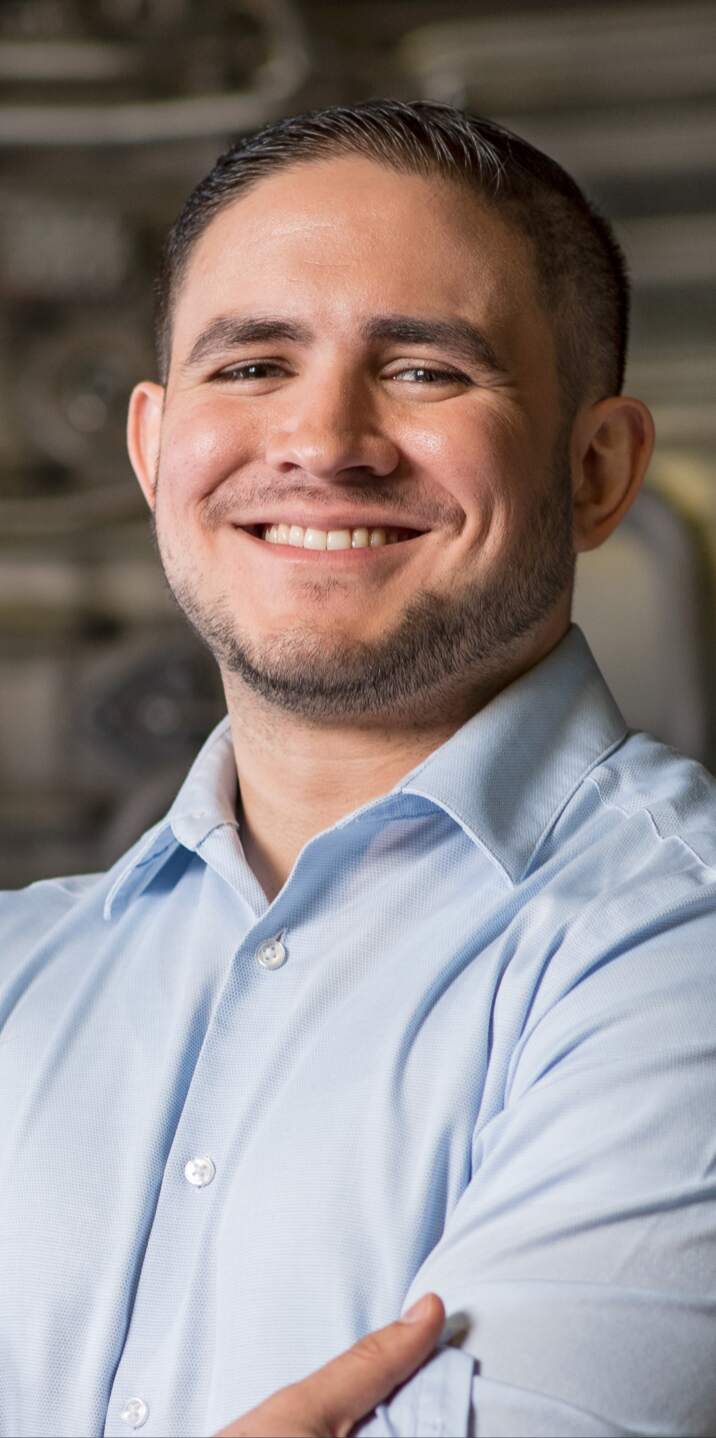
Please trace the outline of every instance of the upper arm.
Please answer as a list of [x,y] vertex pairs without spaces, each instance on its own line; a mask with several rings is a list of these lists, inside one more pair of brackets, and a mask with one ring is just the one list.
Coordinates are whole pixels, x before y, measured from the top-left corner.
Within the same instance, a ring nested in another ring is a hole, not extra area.
[[462,1311],[469,1325],[461,1346],[464,1359],[474,1360],[472,1421],[479,1435],[648,1433],[710,1435],[716,1424],[716,915],[706,911],[591,965],[579,981],[529,1026],[515,1052],[505,1107],[475,1138],[472,1175],[437,1244],[413,1279],[405,1304],[429,1289],[439,1292],[449,1314]]

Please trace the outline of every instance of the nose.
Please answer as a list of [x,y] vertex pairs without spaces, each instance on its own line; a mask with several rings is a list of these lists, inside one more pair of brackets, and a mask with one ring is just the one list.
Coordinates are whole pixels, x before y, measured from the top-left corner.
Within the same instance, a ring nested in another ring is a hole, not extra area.
[[361,387],[334,373],[318,383],[292,386],[286,393],[286,408],[281,419],[271,430],[266,442],[266,463],[280,473],[298,469],[307,476],[319,480],[354,479],[367,474],[377,477],[391,474],[399,462],[399,449],[378,424],[370,398]]

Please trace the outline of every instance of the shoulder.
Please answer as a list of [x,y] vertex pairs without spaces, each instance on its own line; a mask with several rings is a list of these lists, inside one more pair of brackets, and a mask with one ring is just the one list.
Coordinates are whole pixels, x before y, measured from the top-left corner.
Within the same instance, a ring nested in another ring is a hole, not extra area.
[[668,850],[672,863],[678,863],[678,849],[683,846],[685,861],[688,856],[716,876],[716,778],[699,762],[682,754],[645,732],[632,730],[621,745],[590,773],[589,780],[597,792],[601,809],[612,816],[618,828],[635,828],[633,821],[640,820],[645,849]]
[[108,896],[127,874],[140,865],[151,847],[161,825],[155,825],[138,839],[108,870],[94,873],[47,878],[32,883],[21,889],[0,891],[0,980],[36,955],[53,953],[66,942],[74,942],[80,936],[87,942],[91,941],[92,925],[101,924]]
[[557,825],[545,855],[544,884],[538,888],[539,873],[533,875],[536,891],[522,926],[524,947],[536,954],[529,1015],[512,1060],[521,1083],[551,1071],[562,1055],[616,1074],[618,1065],[641,1062],[652,1074],[662,1074],[677,1089],[681,1072],[713,1070],[713,1039],[716,1005],[716,782],[705,767],[641,731],[632,733],[590,771]]
[[20,947],[26,951],[80,908],[89,896],[96,892],[105,876],[100,873],[39,880],[17,890],[0,890],[0,966],[3,954],[6,958]]
[[598,991],[603,988],[606,1008],[624,1001],[638,1009],[659,989],[666,995],[684,991],[689,1005],[707,1011],[712,1025],[716,998],[716,780],[705,767],[642,731],[633,731],[588,772],[546,840],[538,867],[528,876],[526,941],[533,944],[542,928],[549,935],[550,957],[538,984],[544,1006],[570,994],[576,1003],[580,992],[599,1008]]

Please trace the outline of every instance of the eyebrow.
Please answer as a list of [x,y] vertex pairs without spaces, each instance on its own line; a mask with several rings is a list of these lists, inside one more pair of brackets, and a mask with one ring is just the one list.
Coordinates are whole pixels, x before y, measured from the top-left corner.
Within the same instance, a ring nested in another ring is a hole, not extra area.
[[[463,318],[425,318],[395,314],[373,316],[358,332],[364,340],[426,345],[441,348],[466,362],[500,374],[505,373],[490,342],[478,328]],[[188,371],[216,355],[243,345],[267,342],[288,342],[308,347],[315,337],[314,332],[304,323],[279,316],[251,316],[221,315],[212,320],[196,338],[187,358],[181,365],[182,372]]]

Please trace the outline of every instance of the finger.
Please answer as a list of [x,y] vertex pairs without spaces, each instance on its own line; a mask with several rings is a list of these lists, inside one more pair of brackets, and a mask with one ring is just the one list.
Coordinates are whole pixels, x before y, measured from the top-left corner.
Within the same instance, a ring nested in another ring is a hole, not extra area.
[[399,1320],[366,1335],[349,1349],[324,1365],[301,1383],[302,1397],[323,1431],[345,1438],[354,1424],[368,1413],[420,1367],[434,1349],[445,1320],[445,1307],[437,1294],[431,1293],[424,1296],[414,1321]]

